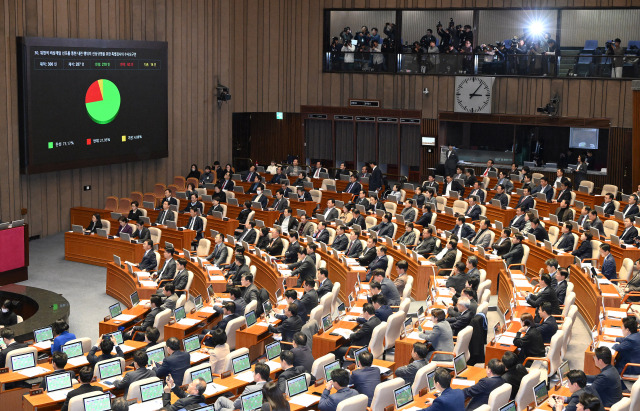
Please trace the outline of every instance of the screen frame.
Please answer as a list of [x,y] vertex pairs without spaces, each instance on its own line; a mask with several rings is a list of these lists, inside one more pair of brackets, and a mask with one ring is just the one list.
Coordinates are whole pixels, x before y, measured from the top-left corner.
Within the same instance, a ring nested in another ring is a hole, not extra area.
[[[45,384],[47,393],[58,391],[65,389],[67,389],[72,388],[73,384],[71,376],[72,375],[68,372],[65,372],[61,373],[46,375],[45,378]],[[59,388],[53,391],[49,389],[49,379],[58,378],[60,378],[65,375],[68,379],[69,383],[69,386],[64,388]]]
[[162,396],[151,399],[144,400],[142,392],[144,387],[160,383],[161,387],[163,382],[162,380],[159,381],[155,381],[140,385],[140,399],[142,403],[149,401],[152,401],[158,398],[162,398]]
[[108,377],[103,378],[102,375],[102,368],[109,365],[113,363],[117,363],[120,369],[120,374],[118,375],[122,375],[123,370],[122,369],[122,364],[119,358],[121,357],[117,357],[117,359],[114,359],[107,362],[102,363],[98,368],[98,372],[99,380],[101,380],[115,377],[117,375],[113,375]]
[[83,406],[86,410],[86,407],[87,401],[90,401],[100,397],[104,398],[105,396],[109,403],[109,408],[111,405],[110,396],[108,392],[106,393],[100,393],[99,395],[95,395],[83,398]]
[[[413,402],[413,393],[410,384],[406,384],[394,390],[394,403],[396,407],[396,409],[399,409]],[[407,402],[406,404],[398,405],[397,398],[397,393],[402,390],[405,390],[408,389],[411,395],[411,401]]]

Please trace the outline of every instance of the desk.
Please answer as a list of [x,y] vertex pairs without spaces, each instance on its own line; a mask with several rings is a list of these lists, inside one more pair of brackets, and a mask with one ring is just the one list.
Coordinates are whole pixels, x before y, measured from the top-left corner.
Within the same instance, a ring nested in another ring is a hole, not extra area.
[[[265,343],[272,339],[272,333],[268,331],[268,327],[257,324],[252,325],[254,326],[244,328],[236,331],[236,347],[248,347],[250,359],[252,362],[265,353]],[[260,321],[264,321],[262,318]]]
[[312,354],[315,359],[319,358],[329,353],[333,352],[344,344],[346,340],[340,336],[329,335],[334,328],[343,328],[352,330],[356,328],[358,324],[356,322],[340,321],[338,323],[334,323],[334,326],[330,328],[327,332],[321,332],[313,336]]
[[71,261],[79,262],[106,267],[109,263],[113,261],[113,254],[118,255],[124,261],[128,261],[137,262],[141,261],[144,254],[143,245],[126,242],[116,238],[111,239],[100,237],[94,234],[88,235],[70,232],[65,232],[65,259]]
[[135,316],[131,320],[127,321],[116,321],[112,319],[105,321],[104,320],[99,323],[99,335],[101,335],[118,331],[119,327],[124,327],[126,330],[135,324],[138,321],[144,317],[150,310],[145,306],[139,304],[137,306],[123,310],[123,314]]
[[238,221],[234,219],[229,219],[225,220],[218,219],[211,216],[207,216],[207,231],[212,229],[221,233],[226,237],[226,235],[234,235],[234,231],[239,225]]

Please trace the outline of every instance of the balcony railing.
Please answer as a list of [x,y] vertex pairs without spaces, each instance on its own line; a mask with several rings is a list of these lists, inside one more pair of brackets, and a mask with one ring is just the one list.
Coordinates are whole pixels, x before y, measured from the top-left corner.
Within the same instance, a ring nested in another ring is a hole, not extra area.
[[365,52],[345,53],[341,52],[327,52],[324,57],[323,70],[327,72],[372,73],[392,73],[422,75],[474,75],[574,78],[613,78],[612,73],[617,71],[613,68],[622,66],[621,79],[640,79],[640,56],[633,54],[622,56],[613,56],[598,54],[536,55],[524,55],[510,54],[503,56],[484,54],[377,53]]

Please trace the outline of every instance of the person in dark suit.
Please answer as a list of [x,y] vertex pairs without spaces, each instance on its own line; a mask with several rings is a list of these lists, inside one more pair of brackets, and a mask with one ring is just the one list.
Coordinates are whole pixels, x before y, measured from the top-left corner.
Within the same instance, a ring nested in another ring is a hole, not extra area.
[[122,216],[118,218],[119,225],[117,235],[119,236],[122,234],[127,234],[132,235],[133,231],[131,227],[128,223],[128,221],[126,217]]
[[318,294],[315,288],[315,281],[311,279],[308,279],[303,282],[303,286],[304,292],[301,298],[300,297],[300,302],[304,307],[306,313],[309,314],[314,308],[318,306],[319,300]]
[[537,218],[535,218],[531,220],[531,226],[532,230],[531,233],[535,236],[536,240],[537,241],[542,242],[545,240],[549,240],[549,236],[547,232],[544,227],[540,224],[540,220]]
[[456,305],[460,315],[453,317],[448,317],[447,320],[450,324],[453,335],[457,336],[460,331],[470,324],[472,318],[474,314],[470,309],[471,301],[466,297],[460,297],[458,300]]
[[458,216],[456,220],[456,224],[451,231],[452,235],[454,235],[458,238],[465,238],[471,240],[475,235],[473,228],[465,223],[465,216]]
[[320,178],[320,173],[328,173],[328,171],[326,168],[322,167],[322,163],[318,160],[315,167],[311,170],[310,177],[318,179]]
[[557,190],[558,192],[557,198],[553,200],[554,203],[558,203],[562,201],[562,200],[566,200],[568,204],[569,203],[571,202],[571,184],[568,179],[564,179],[561,183],[560,190]]
[[311,194],[307,191],[302,186],[298,186],[297,189],[298,200],[302,202],[308,202],[313,201]]
[[[282,371],[277,380],[278,387],[279,387],[282,394],[288,391],[286,389],[287,385],[287,380],[294,377],[307,372],[303,366],[294,366],[295,357],[294,353],[290,350],[282,351],[280,356],[280,360]],[[315,384],[315,377],[311,374],[311,384]]]
[[527,357],[545,357],[545,349],[542,337],[539,331],[533,326],[534,322],[533,316],[528,313],[524,313],[521,317],[522,326],[516,334],[513,344],[520,349],[518,356],[519,361],[523,364]]
[[551,286],[551,276],[547,273],[540,274],[540,281],[538,285],[540,289],[536,294],[529,293],[526,297],[526,302],[531,306],[536,308],[536,322],[540,321],[539,308],[547,301],[551,306],[551,314],[556,315],[561,313],[556,292]]
[[302,247],[298,241],[299,235],[297,231],[290,231],[289,234],[289,240],[290,244],[288,248],[285,252],[283,262],[287,264],[292,264],[296,262],[298,258],[298,252]]
[[639,198],[635,195],[637,194],[633,194],[629,197],[628,201],[628,205],[624,207],[623,213],[623,217],[634,217],[638,216],[639,213],[640,215],[640,208],[639,210],[637,203]]
[[416,207],[421,207],[424,205],[425,201],[425,197],[423,193],[423,187],[418,186],[416,187],[415,188],[415,194],[412,200],[416,203]]
[[131,202],[131,209],[128,214],[127,219],[130,220],[135,221],[139,221],[140,217],[143,216],[142,211],[138,208],[139,206],[139,202],[135,200]]
[[472,189],[467,197],[468,198],[470,198],[474,196],[477,197],[476,203],[480,204],[484,203],[485,197],[485,193],[482,189],[482,183],[477,181],[474,184]]
[[[202,340],[206,346],[213,346],[215,342],[206,336],[213,336],[213,331],[218,330],[225,331],[227,326],[229,322],[239,317],[239,316],[236,312],[236,305],[234,301],[228,301],[223,304],[221,310],[222,317],[218,323],[210,330],[204,330],[201,334]],[[218,312],[219,307],[215,307],[216,312]]]
[[307,250],[301,246],[298,252],[298,261],[292,264],[288,265],[288,269],[292,271],[290,276],[298,276],[298,287],[302,285],[303,281],[307,279],[314,279],[316,271],[315,258],[311,256],[307,255]]
[[422,208],[422,213],[421,215],[416,222],[416,224],[423,226],[421,227],[426,227],[430,224],[432,220],[433,214],[431,210],[431,204],[427,203],[425,203],[421,206]]
[[308,339],[306,335],[301,332],[296,332],[293,337],[293,347],[291,351],[294,355],[294,366],[302,366],[307,373],[311,373],[312,366],[315,360],[311,350],[307,344]]
[[362,244],[358,238],[358,233],[353,229],[349,234],[348,241],[344,250],[345,254],[348,258],[358,258],[362,252]]
[[[174,197],[172,197],[172,190],[170,189],[166,189],[164,192],[164,197],[161,202],[168,201],[170,205],[174,205],[177,206],[178,204],[178,202],[176,198]],[[162,208],[162,204],[161,203],[161,207],[157,208],[160,209]]]
[[[584,395],[592,395],[598,402],[598,410],[601,402],[597,392],[592,386],[587,386],[587,377],[583,370],[571,370],[566,374],[568,381],[568,389],[571,393],[571,397],[564,397],[556,395],[552,395],[549,404],[552,405],[554,410],[560,409],[564,404],[564,411],[577,411],[577,406],[580,401],[581,397],[584,399]],[[589,409],[595,409],[594,407]]]
[[258,174],[256,171],[256,167],[253,165],[251,165],[248,172],[247,173],[243,178],[243,181],[251,183],[253,182],[255,178]]
[[333,199],[328,199],[327,202],[327,207],[324,212],[323,214],[325,221],[330,222],[335,220],[339,218],[340,213],[339,211],[335,206],[335,200]]
[[447,242],[446,247],[438,255],[442,254],[442,256],[439,260],[437,256],[432,256],[431,259],[438,268],[449,269],[453,267],[457,254],[457,240],[451,240]]
[[[51,357],[51,362],[53,370],[53,373],[49,374],[49,376],[61,374],[69,374],[72,380],[76,377],[74,371],[64,369],[67,364],[68,358],[67,354],[59,351],[56,351]],[[46,391],[47,388],[46,377],[39,386]]]
[[[124,358],[124,354],[122,350],[118,345],[114,336],[112,335],[108,338],[104,338],[108,336],[107,335],[101,335],[96,344],[92,347],[87,356],[87,359],[90,365],[93,366],[98,362],[118,357]],[[95,355],[99,348],[102,353],[99,357]],[[114,346],[116,354],[114,356],[112,353]]]
[[373,360],[373,355],[368,350],[359,354],[358,357],[360,367],[356,369],[351,373],[349,385],[353,385],[353,388],[360,393],[368,396],[368,406],[370,406],[376,386],[381,382],[380,370],[377,368],[372,366]]
[[144,227],[144,223],[140,220],[136,221],[136,227],[137,227],[136,231],[132,233],[132,238],[136,238],[140,241],[151,240],[151,236],[150,231],[148,228]]
[[173,280],[173,284],[175,288],[177,296],[180,296],[185,292],[181,290],[186,290],[188,283],[188,272],[186,269],[187,261],[183,258],[178,258],[176,261],[177,265],[176,270],[176,274]]
[[564,252],[572,252],[574,248],[574,242],[575,240],[573,234],[571,233],[572,229],[572,225],[569,223],[565,223],[561,225],[561,234],[553,245],[555,248]]
[[230,178],[232,177],[230,172],[226,172],[228,173],[225,173],[224,178],[219,182],[218,183],[222,191],[228,191],[232,192],[234,189],[234,181]]
[[567,277],[569,276],[569,272],[564,269],[560,269],[556,274],[557,284],[555,288],[558,300],[559,305],[564,305],[565,300],[566,296],[567,286]]
[[160,287],[158,291],[162,290],[162,294],[164,297],[161,307],[161,311],[167,309],[172,311],[176,308],[178,297],[175,293],[175,288],[173,282],[170,281],[165,283],[163,287]]
[[482,210],[481,210],[479,205],[477,205],[476,200],[480,197],[476,196],[471,196],[473,197],[469,197],[468,202],[469,205],[466,212],[465,211],[465,216],[466,216],[470,217],[472,221],[477,221],[479,218]]
[[498,177],[498,181],[496,187],[493,189],[497,190],[498,186],[502,185],[503,186],[503,190],[505,193],[509,193],[513,192],[513,184],[509,177],[508,173],[504,171],[499,171]]
[[249,221],[244,224],[244,230],[236,236],[237,242],[245,241],[249,244],[254,244],[256,241],[257,235],[254,229],[256,224],[255,221]]
[[147,272],[157,269],[157,264],[156,257],[155,253],[153,249],[153,242],[150,238],[146,240],[144,240],[143,245],[144,254],[142,259],[140,263],[134,264],[141,270]]
[[328,243],[330,238],[330,234],[328,230],[326,228],[326,223],[322,222],[318,222],[316,231],[313,235],[313,238],[318,242],[322,242],[326,244]]
[[6,357],[11,351],[23,348],[27,348],[29,346],[23,343],[19,343],[15,341],[15,334],[13,330],[9,328],[2,328],[2,330],[0,333],[0,337],[2,338],[6,348],[0,351],[0,368],[6,367]]
[[[244,299],[242,290],[238,287],[233,287],[227,288],[230,295],[230,298],[235,305],[235,310],[234,312],[236,316],[243,316],[246,308],[246,303]],[[213,307],[219,314],[223,310],[217,307]]]
[[220,204],[220,199],[218,195],[214,195],[212,199],[212,205],[208,211],[207,214],[212,216],[214,212],[218,212],[223,213],[224,211],[223,207]]
[[333,242],[331,245],[332,248],[338,251],[345,251],[349,243],[349,239],[347,237],[345,233],[346,227],[342,225],[339,225],[336,230],[336,234]]
[[467,411],[472,411],[478,408],[482,405],[488,404],[489,396],[491,392],[505,383],[501,376],[505,373],[505,365],[499,360],[494,358],[489,361],[487,368],[487,377],[481,379],[473,386],[465,388],[463,391],[464,396],[471,399],[466,408]]
[[406,384],[410,384],[413,385],[417,372],[427,364],[428,346],[424,343],[418,342],[413,344],[411,355],[412,361],[407,365],[397,368],[395,373],[396,377],[402,378]]
[[435,175],[431,174],[430,173],[427,177],[427,181],[426,182],[422,187],[422,191],[424,192],[428,191],[432,191],[436,194],[439,190],[439,185],[437,181],[435,181]]
[[269,325],[268,330],[273,333],[277,333],[282,335],[282,341],[291,342],[295,333],[299,332],[304,324],[302,319],[298,315],[298,304],[294,303],[288,305],[287,309],[285,309],[285,314],[286,318],[281,324],[277,326]]
[[358,195],[362,190],[362,188],[361,184],[357,181],[359,179],[358,178],[355,174],[351,174],[349,178],[349,183],[346,188],[344,192],[347,193],[354,195]]
[[370,205],[368,200],[366,191],[362,190],[358,193],[358,196],[354,203],[354,204],[358,205],[362,205],[364,207],[365,211],[369,209]]
[[366,321],[357,331],[350,335],[347,344],[337,349],[335,353],[336,358],[340,359],[342,362],[346,354],[349,350],[350,346],[355,346],[359,347],[364,346],[368,346],[370,342],[374,328],[381,324],[381,320],[375,315],[375,307],[370,303],[364,303],[362,317],[364,317]]
[[277,166],[275,172],[275,173],[268,183],[271,184],[281,184],[281,181],[287,178],[286,174],[283,171],[282,166]]
[[365,219],[361,214],[360,210],[354,208],[353,213],[354,217],[347,224],[347,226],[352,227],[356,225],[360,226],[360,228],[365,228],[366,226]]
[[127,372],[122,379],[118,379],[114,381],[114,388],[125,391],[125,396],[131,383],[147,378],[151,378],[156,376],[155,372],[146,368],[148,364],[148,357],[146,351],[142,350],[136,350],[133,355],[133,361],[134,371]]
[[[162,397],[163,401],[163,406],[170,411],[176,411],[187,408],[187,407],[205,402],[204,392],[206,391],[207,385],[206,381],[201,378],[197,378],[188,385],[186,392],[179,388],[181,385],[173,381],[176,379],[171,376],[166,377],[166,384],[164,388],[164,392]],[[171,404],[171,393],[175,394],[179,399],[173,404]]]
[[447,278],[445,286],[446,288],[455,290],[455,293],[460,294],[465,287],[466,283],[469,278],[465,271],[466,266],[464,262],[460,261],[454,265],[449,277]]
[[213,199],[217,199],[219,203],[226,203],[226,194],[221,188],[219,184],[216,184],[214,187]]
[[549,344],[553,335],[558,331],[558,326],[555,317],[551,315],[552,307],[548,301],[542,304],[539,310],[539,314],[542,322],[532,324],[532,327],[537,329],[541,336],[544,344]]
[[520,207],[525,212],[534,207],[534,201],[533,197],[531,197],[530,189],[528,186],[524,186],[526,187],[523,187],[523,194],[520,199],[515,208]]
[[378,166],[376,161],[370,161],[369,164],[372,170],[371,176],[369,178],[369,191],[379,191],[382,187],[382,173]]
[[290,235],[295,232],[297,233],[299,223],[297,219],[292,215],[292,207],[286,207],[282,212],[279,218],[277,223],[281,228],[282,233]]
[[178,386],[182,385],[184,373],[190,366],[190,354],[180,350],[180,342],[176,337],[171,337],[166,342],[166,348],[168,355],[161,363],[157,364],[152,360],[152,369],[155,370],[157,378],[162,379],[170,375]]
[[596,367],[600,369],[599,375],[591,375],[587,376],[587,382],[591,383],[591,387],[598,393],[598,397],[601,399],[603,407],[610,407],[622,399],[622,384],[620,375],[616,368],[611,365],[612,359],[611,350],[607,346],[602,346],[595,349],[594,356],[594,362]]
[[66,399],[63,404],[61,410],[64,411],[68,411],[69,403],[71,399],[77,396],[93,392],[103,392],[103,389],[99,386],[90,385],[94,374],[93,368],[89,366],[84,366],[78,371],[79,379],[81,384],[78,388],[74,389],[68,393]]
[[[318,408],[321,411],[336,411],[340,403],[359,394],[356,390],[348,387],[350,379],[349,371],[341,368],[337,368],[332,371],[330,376],[331,380],[326,382],[324,390],[319,401]],[[330,394],[332,389],[336,391],[334,394]]]
[[457,165],[459,161],[457,153],[454,149],[454,146],[450,144],[446,153],[446,159],[444,164],[445,170],[446,175],[454,175]]
[[131,330],[125,333],[125,339],[132,339],[135,332],[138,331],[139,333],[135,336],[135,340],[140,341],[144,341],[144,331],[149,327],[153,327],[156,316],[161,311],[160,307],[162,304],[162,299],[158,294],[154,294],[150,296],[150,311],[146,315],[142,322],[138,325],[134,326]]
[[509,197],[508,199],[506,192],[505,194],[505,187],[501,184],[499,184],[496,188],[496,193],[493,198],[492,200],[499,200],[501,205],[501,209],[506,209],[508,205],[509,201]]
[[282,189],[278,189],[275,194],[275,198],[271,207],[270,206],[270,210],[273,210],[283,212],[289,205],[288,200],[284,197],[284,193]]
[[520,363],[516,354],[510,351],[506,351],[503,355],[501,360],[504,365],[506,370],[502,377],[504,381],[512,386],[510,400],[514,400],[519,389],[523,378],[528,374],[528,370]]
[[394,235],[394,227],[391,222],[392,218],[391,214],[387,212],[382,218],[381,223],[371,227],[371,230],[375,231],[378,237],[382,237],[387,236],[393,239]]
[[414,249],[416,253],[426,258],[427,258],[435,251],[436,243],[436,239],[433,235],[433,229],[429,227],[423,228],[421,239],[418,244]]
[[[260,291],[254,283],[254,279],[253,275],[249,273],[250,274],[243,274],[241,278],[241,285],[243,288],[243,298],[247,306],[252,301],[258,301],[258,305],[260,305],[260,298],[259,300]],[[256,312],[257,315],[261,315],[260,308]]]
[[385,271],[381,269],[375,269],[372,273],[372,280],[380,284],[381,293],[385,296],[389,304],[396,306],[400,304],[401,298],[397,288],[392,280],[386,277]]
[[102,229],[102,226],[101,217],[99,213],[94,213],[91,218],[91,222],[90,223],[85,230],[85,232],[93,233],[97,233],[97,229]]
[[445,182],[442,187],[441,195],[446,196],[451,196],[450,192],[454,191],[458,192],[460,197],[464,197],[464,189],[457,180],[454,180],[452,175],[447,175]]
[[[387,299],[382,293],[382,289],[381,284],[373,280],[370,284],[371,293],[374,294],[367,298],[368,302],[372,303],[374,307],[375,311],[375,315],[382,321],[387,321],[388,318],[393,312],[391,308],[388,304]],[[359,317],[355,320],[360,324],[367,322],[363,317]]]
[[465,395],[463,390],[450,388],[452,377],[449,370],[440,367],[436,369],[434,379],[436,390],[440,392],[440,395],[434,399],[427,399],[427,404],[431,404],[429,407],[422,410],[437,411],[441,411],[464,410],[465,406]]
[[563,200],[559,202],[560,206],[556,209],[556,215],[559,223],[560,222],[567,222],[573,219],[573,212],[571,208],[570,209],[569,204],[567,201]]
[[[333,290],[333,283],[328,279],[329,273],[326,268],[318,268],[317,273],[317,277],[318,287],[317,291],[318,299],[319,300],[325,295]],[[313,278],[310,279],[313,280]]]
[[367,244],[366,248],[362,251],[362,256],[359,257],[358,261],[361,266],[369,266],[373,260],[375,260],[377,256],[377,251],[376,246],[377,240],[371,235],[367,240]]
[[551,202],[553,198],[553,188],[549,183],[547,177],[541,177],[540,180],[540,184],[533,189],[531,193],[533,194],[540,193],[545,194],[547,202]]
[[591,233],[587,232],[582,232],[581,237],[581,242],[576,250],[572,251],[572,255],[579,258],[581,261],[587,258],[592,258],[592,247],[591,243],[592,237]]
[[604,214],[607,215],[613,215],[615,211],[615,205],[613,202],[613,194],[611,193],[606,193],[604,197],[604,201],[601,205],[603,209]]
[[[616,363],[616,368],[620,374],[628,363],[640,363],[640,335],[638,332],[638,326],[636,318],[637,317],[631,316],[622,319],[622,330],[623,336],[614,339],[616,343],[612,348],[614,350],[618,353]],[[630,366],[625,370],[625,374],[637,375],[640,371],[640,367],[634,366]],[[611,340],[612,338],[606,337],[607,339]]]
[[261,207],[263,210],[267,208],[268,203],[268,199],[266,195],[264,195],[263,190],[263,188],[259,186],[256,191],[255,195],[252,199],[252,203],[256,202],[260,203]]
[[282,253],[284,245],[280,236],[280,227],[275,227],[270,229],[271,238],[265,250],[269,255],[274,256],[280,256]]
[[524,256],[524,249],[521,243],[525,238],[521,234],[516,234],[513,238],[511,248],[509,252],[505,253],[502,257],[506,262],[508,266],[515,264],[519,264]]
[[[306,306],[298,300],[297,290],[289,289],[284,292],[284,301],[288,306],[293,304],[297,306],[297,315],[301,320],[303,325],[308,319],[309,313],[306,309]],[[282,309],[283,314],[275,314],[275,318],[280,320],[284,322],[289,318],[286,314],[286,309]]]
[[228,250],[226,246],[223,242],[224,241],[223,234],[217,233],[214,238],[214,248],[210,255],[205,258],[213,264],[219,267],[225,265],[228,257]]
[[588,219],[587,224],[585,228],[586,229],[594,228],[599,230],[600,235],[604,235],[604,227],[602,221],[598,218],[597,211],[595,210],[591,210],[588,215]]
[[190,209],[194,207],[195,207],[198,215],[202,215],[204,213],[203,209],[203,205],[202,203],[198,201],[198,194],[193,192],[190,196],[190,202],[188,202],[184,210],[183,211],[185,214],[189,214]]
[[633,221],[631,217],[624,217],[624,228],[623,232],[620,236],[620,241],[624,242],[624,244],[633,244],[638,236],[638,232],[636,228],[633,224]]
[[617,279],[616,263],[614,258],[610,252],[610,245],[606,243],[600,244],[600,256],[604,259],[601,268],[601,273],[609,280],[613,279]]
[[162,204],[162,209],[159,213],[157,218],[155,222],[156,224],[163,225],[168,221],[175,221],[175,217],[174,212],[170,210],[170,205],[169,203],[166,199]]
[[226,275],[228,283],[228,287],[236,286],[240,286],[242,277],[246,275],[250,274],[250,268],[246,264],[246,260],[243,254],[240,253],[236,253],[235,258],[235,262],[230,266],[228,271]]
[[[379,210],[386,211],[384,205],[383,201],[378,201],[377,197],[373,196],[369,196],[369,206],[367,210],[368,214],[375,214]],[[364,228],[364,225],[360,227]]]
[[257,173],[253,173],[255,174],[251,180],[251,184],[247,191],[248,194],[252,194],[256,193],[257,195],[258,190],[264,191],[264,186],[262,183],[262,178]]
[[387,249],[386,246],[382,246],[377,249],[377,256],[368,266],[368,270],[366,274],[366,282],[370,281],[376,269],[377,270],[381,270],[383,274],[386,272],[388,265]]

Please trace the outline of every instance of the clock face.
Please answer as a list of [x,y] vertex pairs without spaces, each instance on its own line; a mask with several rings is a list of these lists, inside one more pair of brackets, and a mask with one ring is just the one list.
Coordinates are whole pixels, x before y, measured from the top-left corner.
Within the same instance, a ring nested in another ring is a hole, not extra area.
[[480,113],[491,113],[491,106],[493,78],[471,77],[456,77],[455,98],[455,112]]

